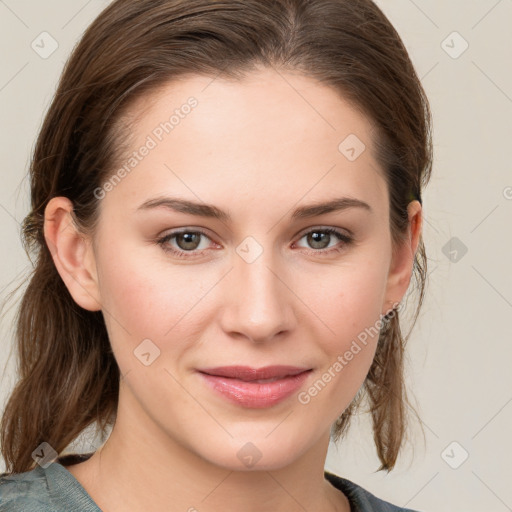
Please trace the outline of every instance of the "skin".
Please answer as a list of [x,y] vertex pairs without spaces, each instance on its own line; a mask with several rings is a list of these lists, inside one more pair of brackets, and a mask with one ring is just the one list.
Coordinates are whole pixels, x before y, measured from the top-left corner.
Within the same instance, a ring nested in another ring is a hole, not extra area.
[[[196,368],[238,364],[260,367],[279,363],[313,368],[301,391],[308,390],[366,328],[370,328],[404,296],[409,284],[422,224],[421,204],[415,200],[408,205],[410,225],[407,239],[392,256],[387,185],[374,156],[371,123],[331,89],[301,75],[260,68],[240,82],[194,76],[174,82],[137,102],[132,109],[140,118],[135,126],[133,151],[142,146],[150,133],[192,95],[199,103],[139,164],[100,201],[100,221],[94,237],[81,235],[70,218],[71,204],[64,196],[51,199],[45,212],[45,236],[58,270],[75,301],[85,309],[103,312],[113,351],[121,371],[118,417],[108,440],[88,461],[67,467],[103,511],[288,511],[350,511],[348,499],[323,478],[331,425],[355,397],[371,365],[378,337],[373,337],[308,404],[300,404],[296,394],[270,408],[254,409],[231,403],[205,386]],[[212,204],[230,214],[230,222],[161,208],[136,211],[143,202],[163,195]],[[292,220],[293,209],[343,196],[360,199],[373,209],[353,208]],[[179,228],[201,229],[208,233],[192,247],[177,236],[166,245],[197,255],[181,259],[164,250],[157,240]],[[349,161],[337,148],[349,134],[355,134],[367,147],[355,161]],[[151,339],[161,354],[147,367],[133,353],[143,339]],[[328,227],[353,234],[354,242],[346,245],[334,235],[324,235],[316,245],[307,234]],[[263,252],[250,263],[236,252],[246,237],[253,237]],[[236,454],[250,441],[262,456],[252,468],[244,465]]]

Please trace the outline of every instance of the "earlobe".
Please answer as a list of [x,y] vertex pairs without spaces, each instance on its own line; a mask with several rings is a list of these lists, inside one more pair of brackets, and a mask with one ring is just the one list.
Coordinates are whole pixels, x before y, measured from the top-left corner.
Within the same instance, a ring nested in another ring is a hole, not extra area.
[[57,270],[75,302],[83,308],[92,311],[97,311],[101,309],[96,268],[93,250],[89,239],[78,230],[72,217],[73,205],[67,197],[56,197],[51,199],[45,209],[44,226],[44,236]]
[[[408,204],[408,211],[409,225],[406,238],[393,254],[388,276],[385,300],[385,304],[395,304],[401,301],[409,286],[413,271],[415,258],[419,243],[422,227],[422,208],[420,202],[415,200]],[[388,313],[390,309],[382,311],[382,315]]]

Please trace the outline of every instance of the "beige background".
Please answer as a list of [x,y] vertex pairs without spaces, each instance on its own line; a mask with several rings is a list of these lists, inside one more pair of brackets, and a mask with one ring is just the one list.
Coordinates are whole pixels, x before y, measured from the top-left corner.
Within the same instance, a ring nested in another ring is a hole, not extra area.
[[[409,341],[408,380],[426,435],[425,444],[416,425],[413,441],[392,474],[375,473],[378,463],[367,419],[355,420],[349,438],[337,449],[331,445],[326,468],[355,481],[383,499],[424,512],[497,512],[512,510],[512,472],[510,468],[512,409],[512,329],[510,320],[512,311],[511,233],[512,205],[511,139],[512,131],[512,0],[381,0],[377,2],[401,34],[431,101],[434,118],[435,165],[433,179],[424,196],[424,232],[429,258],[429,285],[422,315]],[[2,57],[0,80],[2,185],[0,189],[0,227],[2,263],[0,273],[0,299],[4,297],[30,269],[19,239],[19,225],[27,211],[29,194],[26,176],[30,153],[65,60],[85,28],[108,2],[97,0],[0,0],[0,34]],[[48,59],[42,59],[30,45],[44,30],[50,33],[60,46]],[[3,369],[11,346],[13,310],[9,310],[1,323],[0,363]],[[0,384],[0,405],[14,382],[14,363],[11,357]],[[94,445],[94,440],[84,438],[84,450]],[[459,56],[466,42],[470,46]]]

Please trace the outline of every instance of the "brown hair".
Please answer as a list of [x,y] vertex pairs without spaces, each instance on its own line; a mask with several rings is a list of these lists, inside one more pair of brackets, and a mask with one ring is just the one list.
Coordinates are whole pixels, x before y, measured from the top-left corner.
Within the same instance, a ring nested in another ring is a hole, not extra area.
[[[120,122],[134,101],[184,74],[199,74],[239,80],[258,65],[302,73],[334,89],[373,122],[378,159],[389,185],[390,225],[394,249],[408,229],[407,205],[414,197],[421,202],[421,188],[429,181],[432,163],[431,116],[427,98],[401,39],[381,10],[370,0],[117,0],[107,7],[88,28],[66,64],[56,92],[41,129],[30,165],[31,210],[22,223],[24,250],[35,255],[34,268],[16,316],[16,339],[19,379],[5,407],[1,425],[1,448],[8,472],[24,472],[35,466],[31,454],[41,442],[48,442],[59,454],[87,427],[94,424],[103,431],[116,419],[120,373],[110,346],[102,312],[85,311],[75,303],[57,271],[43,236],[44,210],[51,197],[66,196],[73,202],[76,222],[84,231],[93,232],[98,218],[98,200],[93,192],[112,174],[129,142],[129,123]],[[396,310],[380,333],[374,361],[363,385],[370,404],[376,446],[382,469],[391,470],[395,464],[405,430],[408,403],[403,383],[403,358],[405,342]],[[413,268],[420,292],[413,327],[423,300],[427,259],[421,237]],[[332,428],[336,441],[345,431],[361,397],[360,392]]]

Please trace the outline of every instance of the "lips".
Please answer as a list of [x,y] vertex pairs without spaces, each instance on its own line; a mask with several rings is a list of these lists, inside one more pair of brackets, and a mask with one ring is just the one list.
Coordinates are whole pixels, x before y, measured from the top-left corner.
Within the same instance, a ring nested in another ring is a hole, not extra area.
[[229,366],[201,369],[199,372],[214,376],[231,378],[247,382],[267,381],[270,382],[299,374],[309,370],[311,368],[281,365],[269,366],[258,369],[246,366]]
[[208,368],[197,371],[203,382],[213,391],[239,406],[259,409],[271,407],[283,401],[299,390],[313,371],[309,368],[282,365],[280,366],[270,366],[258,369],[245,366],[237,366]]

